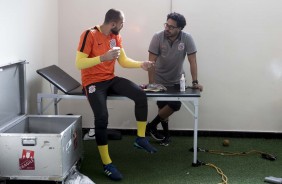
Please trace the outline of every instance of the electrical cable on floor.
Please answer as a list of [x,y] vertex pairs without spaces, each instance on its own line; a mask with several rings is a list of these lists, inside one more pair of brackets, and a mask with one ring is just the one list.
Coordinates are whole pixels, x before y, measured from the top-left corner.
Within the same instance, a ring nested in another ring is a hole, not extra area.
[[262,158],[273,161],[277,159],[277,157],[275,155],[268,153],[256,150],[252,150],[245,152],[232,152],[217,150],[210,150],[198,148],[198,151],[203,152],[207,152],[212,154],[216,154],[224,156],[245,156],[251,154],[260,154]]
[[[233,152],[217,150],[211,150],[199,148],[197,148],[197,151],[201,152],[205,152],[209,153],[214,154],[225,156],[244,156],[252,154],[260,154],[263,159],[267,159],[268,160],[273,161],[277,159],[277,157],[272,154],[256,150],[252,150],[245,152]],[[221,175],[222,182],[218,184],[228,184],[228,179],[227,177],[220,168],[215,165],[210,163],[206,163],[199,161],[198,160],[196,165],[204,165],[209,166],[213,168],[217,171],[217,173]],[[191,148],[190,151],[193,152],[193,148]]]
[[227,177],[220,168],[213,164],[209,163],[208,163],[204,165],[209,166],[215,169],[216,169],[217,173],[221,175],[222,182],[218,184],[228,184],[228,178]]
[[[227,177],[220,168],[215,165],[211,163],[207,163],[197,160],[197,163],[195,164],[191,164],[194,166],[200,166],[204,165],[205,166],[209,166],[215,169],[216,169],[217,173],[221,175],[222,182],[218,184],[228,184],[228,179]],[[193,148],[190,149],[190,150],[191,151]]]

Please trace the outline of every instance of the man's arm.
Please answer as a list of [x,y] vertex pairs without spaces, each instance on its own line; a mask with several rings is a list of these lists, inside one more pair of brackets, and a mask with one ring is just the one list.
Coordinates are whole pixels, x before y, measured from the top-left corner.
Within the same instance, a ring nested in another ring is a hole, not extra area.
[[92,58],[88,58],[88,55],[82,52],[77,51],[76,56],[76,67],[81,70],[82,69],[88,68],[96,65],[101,63],[101,61],[100,56]]
[[86,54],[82,52],[77,51],[76,56],[76,67],[79,69],[85,69],[96,65],[106,61],[111,61],[119,56],[119,51],[115,50],[110,50],[104,54],[100,56],[97,56],[92,58],[88,58],[88,54]]
[[197,79],[197,68],[196,57],[196,53],[195,53],[188,55],[188,60],[190,64],[190,69],[192,80],[192,81],[196,81]]
[[141,61],[136,61],[132,59],[127,57],[123,48],[121,48],[120,51],[120,55],[118,59],[119,64],[123,67],[126,68],[140,68],[142,63]]
[[193,87],[199,89],[200,89],[201,92],[203,89],[203,85],[202,87],[199,83],[198,85],[197,72],[197,66],[196,57],[196,53],[192,53],[194,54],[189,54],[188,56],[188,60],[190,64],[190,70],[193,83]]
[[141,68],[147,71],[147,70],[151,68],[152,63],[149,61],[136,61],[132,59],[127,57],[123,48],[121,48],[120,53],[120,55],[118,59],[119,64],[123,67],[128,68]]
[[[151,84],[155,83],[154,74],[155,76],[155,67],[151,67],[148,71],[149,84]],[[154,65],[156,61],[158,56],[150,52],[149,53],[149,61],[153,62],[153,66]]]

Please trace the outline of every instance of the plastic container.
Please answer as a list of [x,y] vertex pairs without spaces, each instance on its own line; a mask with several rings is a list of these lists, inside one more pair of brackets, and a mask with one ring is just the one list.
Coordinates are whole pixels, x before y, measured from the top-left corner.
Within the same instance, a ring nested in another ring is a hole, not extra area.
[[185,84],[185,79],[184,74],[182,74],[180,80],[180,91],[183,92],[184,92],[186,87]]

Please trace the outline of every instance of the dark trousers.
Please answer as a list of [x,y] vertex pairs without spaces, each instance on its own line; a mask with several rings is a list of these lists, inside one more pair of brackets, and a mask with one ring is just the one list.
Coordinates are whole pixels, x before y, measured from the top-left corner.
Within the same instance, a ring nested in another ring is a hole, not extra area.
[[[86,86],[85,92],[91,107],[94,114],[95,134],[95,138],[98,145],[107,145],[107,133],[108,119],[107,98],[108,94],[115,94],[125,96],[134,101],[135,103],[135,116],[137,121],[147,121],[148,107],[147,102],[147,98],[145,93],[139,86],[128,80],[124,78],[118,77],[114,77],[113,79],[101,82],[94,83]],[[125,117],[127,114],[125,111]]]

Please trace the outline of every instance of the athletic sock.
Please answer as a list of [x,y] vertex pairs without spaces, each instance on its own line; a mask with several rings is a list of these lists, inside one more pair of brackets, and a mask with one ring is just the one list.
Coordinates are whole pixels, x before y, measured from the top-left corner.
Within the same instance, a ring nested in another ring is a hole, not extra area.
[[112,163],[112,161],[109,155],[108,148],[108,144],[106,145],[102,145],[98,146],[98,148],[102,162],[105,166],[106,165]]
[[146,121],[137,121],[137,136],[141,137],[145,137],[146,125]]
[[169,137],[170,136],[169,131],[168,124],[168,120],[164,120],[160,122],[162,123],[161,124],[163,128],[164,135],[165,137]]
[[160,123],[161,119],[162,118],[158,115],[153,119],[155,120],[153,120],[149,123],[151,127],[156,128],[159,123]]

